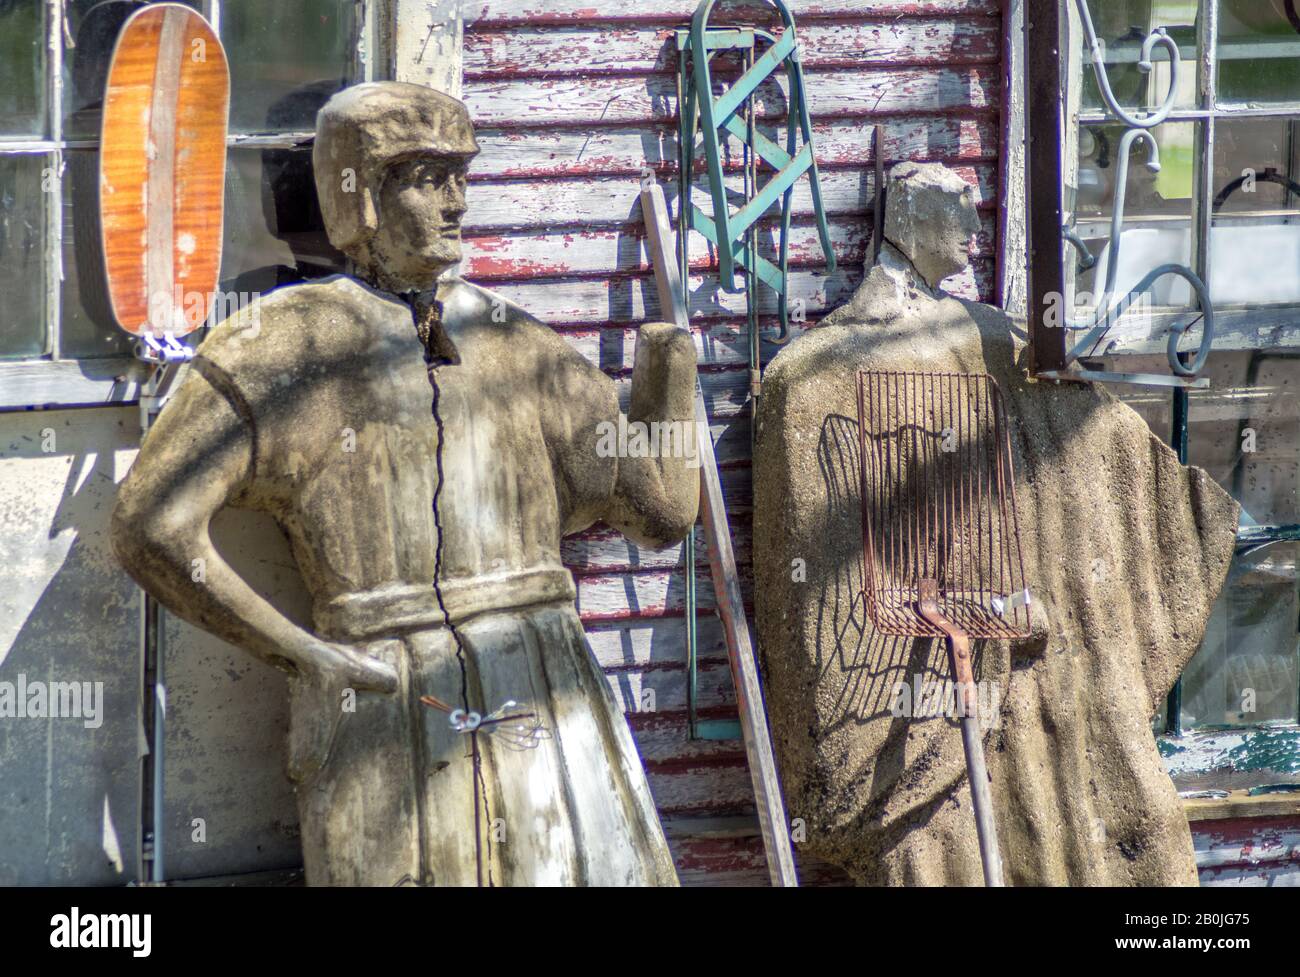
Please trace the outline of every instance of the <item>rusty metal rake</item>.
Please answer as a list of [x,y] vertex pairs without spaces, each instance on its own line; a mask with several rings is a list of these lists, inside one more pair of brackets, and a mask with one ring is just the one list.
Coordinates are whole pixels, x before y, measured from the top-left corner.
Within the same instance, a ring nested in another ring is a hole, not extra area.
[[1002,872],[980,730],[970,648],[971,638],[1009,639],[1030,634],[1029,595],[1025,588],[1008,427],[999,387],[987,373],[862,371],[858,375],[858,409],[864,556],[864,596],[871,623],[883,634],[946,638],[971,787],[986,885],[1002,885]]

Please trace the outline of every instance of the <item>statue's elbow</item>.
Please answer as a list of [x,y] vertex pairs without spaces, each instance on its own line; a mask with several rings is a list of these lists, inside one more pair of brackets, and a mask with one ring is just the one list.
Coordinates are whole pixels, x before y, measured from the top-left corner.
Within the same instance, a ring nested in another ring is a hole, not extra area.
[[134,580],[146,587],[163,572],[163,568],[184,563],[183,551],[191,547],[194,534],[192,528],[174,506],[156,504],[145,498],[143,493],[131,492],[129,479],[119,494],[110,519],[110,539],[113,552],[119,563]]
[[683,465],[668,466],[660,472],[659,487],[654,504],[647,506],[639,513],[634,538],[641,545],[660,548],[682,540],[692,531],[698,515],[699,503],[699,468]]

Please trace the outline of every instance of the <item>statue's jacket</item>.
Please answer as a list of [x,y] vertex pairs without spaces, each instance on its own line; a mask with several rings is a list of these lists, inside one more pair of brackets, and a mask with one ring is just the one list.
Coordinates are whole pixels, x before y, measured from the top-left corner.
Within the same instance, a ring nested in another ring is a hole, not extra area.
[[[615,487],[615,460],[596,456],[597,426],[618,417],[617,393],[608,379],[545,326],[490,292],[451,278],[437,292],[445,361],[430,368],[408,304],[350,279],[339,277],[277,290],[215,328],[199,349],[179,396],[207,404],[205,440],[239,456],[244,474],[228,504],[270,512],[285,531],[313,600],[313,631],[323,638],[360,649],[396,667],[399,692],[350,691],[301,673],[291,677],[290,775],[298,790],[308,881],[314,884],[673,884],[674,871],[629,729],[592,657],[576,612],[574,580],[560,562],[560,538],[597,520]],[[483,715],[514,699],[543,727],[534,749],[518,749],[495,735],[456,732],[446,714],[418,702],[425,695]]]

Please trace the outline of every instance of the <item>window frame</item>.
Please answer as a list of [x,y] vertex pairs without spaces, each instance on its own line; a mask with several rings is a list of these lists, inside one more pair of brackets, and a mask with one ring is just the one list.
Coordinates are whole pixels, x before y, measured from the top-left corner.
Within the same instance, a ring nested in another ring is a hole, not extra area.
[[[45,54],[45,130],[42,138],[0,136],[0,156],[42,155],[50,172],[49,191],[43,194],[45,301],[45,348],[39,357],[0,359],[0,411],[119,405],[137,403],[152,367],[130,356],[79,357],[62,354],[62,315],[64,180],[67,152],[99,149],[99,139],[64,139],[64,101],[63,82],[65,37],[68,29],[67,0],[41,0]],[[357,10],[358,31],[352,49],[351,75],[358,82],[393,77],[393,60],[385,0],[351,0]],[[227,151],[309,147],[315,131],[295,131],[270,134],[227,134]],[[222,0],[199,0],[198,9],[220,38]]]
[[[1054,298],[1068,294],[1066,263],[1075,254],[1066,240],[1065,178],[1071,145],[1083,126],[1117,121],[1105,107],[1089,111],[1071,105],[1071,61],[1081,49],[1073,0],[1026,0],[1024,64],[1027,263],[1027,327],[1032,375],[1064,370],[1073,330],[1051,326],[1043,312]],[[1220,0],[1199,0],[1195,107],[1172,109],[1166,123],[1191,122],[1199,125],[1194,145],[1191,269],[1208,282],[1209,239],[1213,224],[1215,127],[1221,121],[1256,118],[1300,119],[1300,101],[1272,103],[1263,108],[1220,102],[1217,91],[1219,14]],[[1219,311],[1213,351],[1300,350],[1300,303]],[[1147,336],[1116,336],[1104,353],[1108,357],[1162,353],[1175,314],[1154,314]],[[1288,735],[1300,729],[1300,716],[1296,722],[1247,724],[1229,727],[1198,727],[1181,741],[1208,742],[1226,735],[1260,733]],[[1170,441],[1184,464],[1187,460],[1189,399],[1186,386],[1173,388]],[[1300,539],[1300,526],[1266,526],[1238,532],[1238,549]],[[1162,751],[1174,749],[1165,738],[1181,738],[1181,678],[1167,701]],[[1260,769],[1261,786],[1289,780],[1285,771]],[[1033,97],[1043,91],[1056,91],[1056,97]]]

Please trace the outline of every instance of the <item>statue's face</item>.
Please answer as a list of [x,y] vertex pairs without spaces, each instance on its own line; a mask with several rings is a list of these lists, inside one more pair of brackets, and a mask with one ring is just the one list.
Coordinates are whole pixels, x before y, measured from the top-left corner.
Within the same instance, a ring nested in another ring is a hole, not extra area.
[[952,275],[961,272],[970,262],[970,251],[971,239],[980,229],[980,222],[972,193],[965,192],[958,195],[954,203],[951,228],[947,236],[949,244],[947,257],[953,269]]
[[396,164],[388,170],[380,192],[378,228],[369,245],[373,262],[388,280],[403,287],[427,288],[444,269],[461,259],[460,223],[465,211],[466,162],[446,159],[418,158]]

